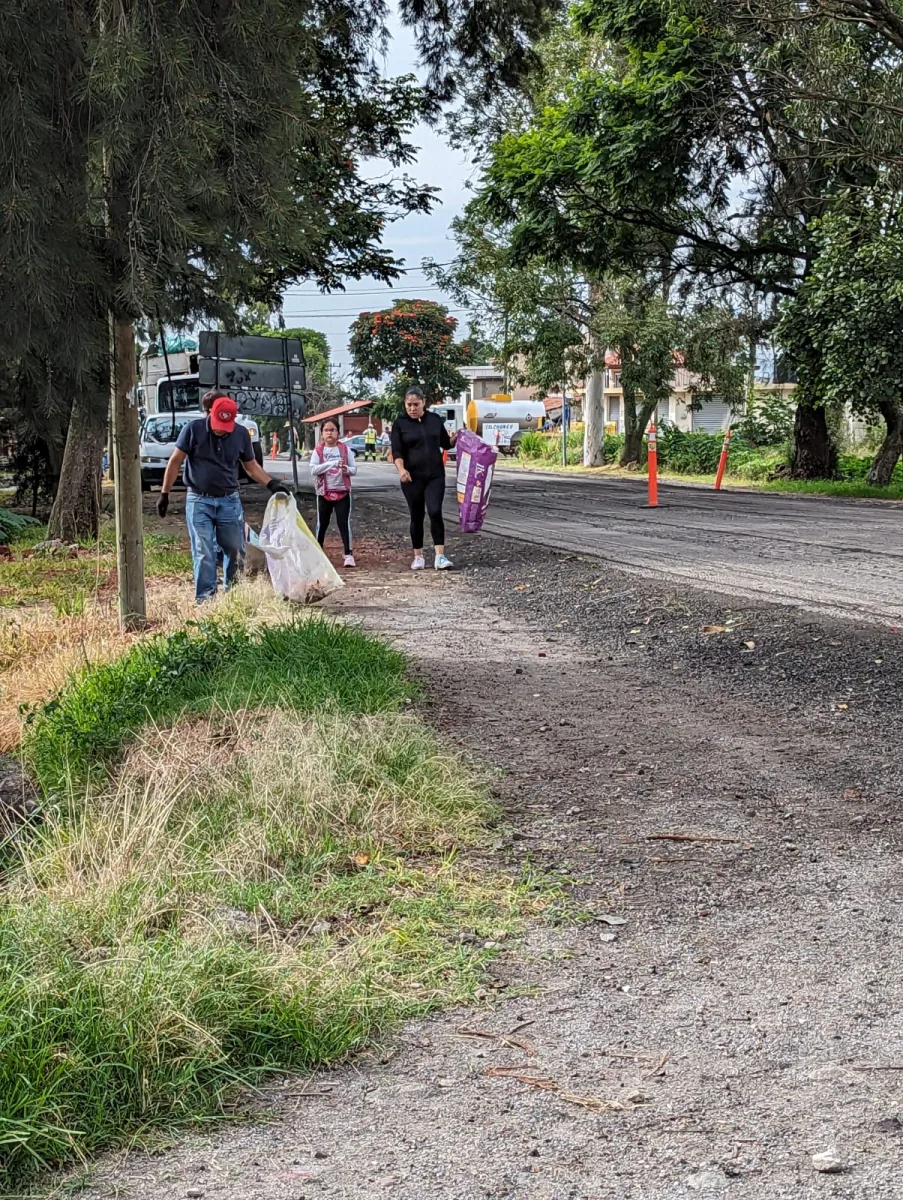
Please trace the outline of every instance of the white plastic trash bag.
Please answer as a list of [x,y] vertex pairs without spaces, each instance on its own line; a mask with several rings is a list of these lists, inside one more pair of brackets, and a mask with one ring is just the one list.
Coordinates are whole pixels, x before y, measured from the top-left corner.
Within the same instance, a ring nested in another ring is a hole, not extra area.
[[336,589],[344,586],[342,580],[322,550],[298,511],[295,498],[285,493],[275,493],[268,502],[259,539],[259,547],[265,554],[270,577],[276,593],[292,601],[314,603]]

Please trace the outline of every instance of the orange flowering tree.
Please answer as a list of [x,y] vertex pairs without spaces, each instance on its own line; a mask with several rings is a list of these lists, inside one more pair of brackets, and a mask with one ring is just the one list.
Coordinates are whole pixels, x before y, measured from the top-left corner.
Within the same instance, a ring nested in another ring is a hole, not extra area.
[[402,399],[406,388],[414,384],[422,388],[429,403],[456,396],[465,389],[467,383],[457,368],[471,361],[470,343],[455,341],[457,322],[445,306],[429,300],[397,300],[389,310],[362,313],[353,324],[349,347],[357,370],[362,379],[379,380],[390,374],[393,381],[388,391],[394,403]]

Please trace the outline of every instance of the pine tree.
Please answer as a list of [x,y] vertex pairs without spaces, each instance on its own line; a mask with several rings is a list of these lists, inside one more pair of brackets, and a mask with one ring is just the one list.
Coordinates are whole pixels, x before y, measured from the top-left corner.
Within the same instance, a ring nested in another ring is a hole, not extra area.
[[[385,10],[380,4],[265,0],[0,0],[0,151],[11,168],[0,187],[0,282],[2,355],[42,364],[50,385],[47,395],[71,421],[54,526],[82,532],[96,520],[96,480],[105,416],[104,373],[113,373],[113,408],[129,444],[129,472],[119,472],[120,503],[137,504],[137,413],[129,395],[134,383],[135,323],[146,317],[177,327],[204,320],[231,324],[242,304],[275,304],[285,285],[308,277],[329,288],[346,276],[393,279],[398,265],[381,244],[386,223],[410,209],[430,206],[431,189],[363,180],[359,160],[377,154],[399,167],[414,157],[406,135],[417,117],[436,113],[438,96],[451,90],[463,62],[474,61],[476,74],[512,78],[529,56],[525,43],[542,24],[547,0],[521,0],[520,5],[424,0],[404,7],[434,81],[430,92],[411,79],[383,81],[375,64],[385,30]],[[133,572],[140,575],[140,545],[132,538]]]

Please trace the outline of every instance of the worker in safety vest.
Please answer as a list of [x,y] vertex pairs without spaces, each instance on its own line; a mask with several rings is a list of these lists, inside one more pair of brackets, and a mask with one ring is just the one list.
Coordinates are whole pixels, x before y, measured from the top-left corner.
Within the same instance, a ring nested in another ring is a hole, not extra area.
[[364,433],[365,451],[364,459],[376,461],[377,434],[374,426],[370,423]]

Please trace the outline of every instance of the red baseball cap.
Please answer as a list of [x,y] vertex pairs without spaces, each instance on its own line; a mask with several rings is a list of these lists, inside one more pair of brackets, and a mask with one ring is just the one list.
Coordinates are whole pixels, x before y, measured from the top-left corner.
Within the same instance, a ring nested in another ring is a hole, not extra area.
[[230,433],[234,430],[238,411],[238,407],[235,401],[227,396],[220,396],[213,401],[209,416],[211,428],[219,432]]

